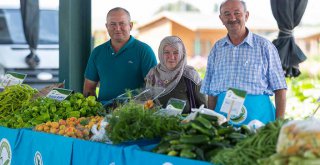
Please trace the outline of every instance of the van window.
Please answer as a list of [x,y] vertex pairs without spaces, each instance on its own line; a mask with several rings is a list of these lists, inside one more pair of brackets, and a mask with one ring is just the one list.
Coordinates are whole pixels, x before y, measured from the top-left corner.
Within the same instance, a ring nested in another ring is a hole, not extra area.
[[[22,20],[21,16],[20,9],[0,9],[0,44],[26,44],[26,42],[23,30]],[[58,44],[59,39],[58,22],[58,11],[56,10],[40,10],[40,24],[39,39],[38,44]]]
[[4,13],[3,14],[3,10],[0,10],[0,44],[12,44],[12,41],[10,37],[8,29],[7,24]]

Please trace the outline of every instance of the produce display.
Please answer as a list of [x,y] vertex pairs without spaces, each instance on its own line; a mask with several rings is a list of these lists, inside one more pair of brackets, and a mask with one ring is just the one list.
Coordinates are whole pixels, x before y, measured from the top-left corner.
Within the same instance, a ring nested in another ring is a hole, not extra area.
[[160,142],[151,152],[205,161],[215,164],[228,165],[249,165],[253,164],[268,165],[307,165],[320,164],[320,137],[319,120],[313,118],[299,121],[278,120],[271,122],[254,132],[244,125],[239,128],[235,128],[227,122],[223,122],[210,110],[203,107],[186,118],[179,114],[171,116],[154,101],[159,92],[150,93],[138,94],[134,97],[129,91],[126,95],[125,101],[114,104],[115,108],[106,111],[100,102],[93,96],[85,97],[80,93],[72,93],[67,99],[60,101],[45,97],[45,94],[41,93],[29,86],[24,84],[6,87],[4,91],[0,92],[0,126],[11,128],[31,128],[35,131],[50,133],[70,137],[100,142],[117,144],[122,143],[134,143],[140,140],[153,140],[162,138]]
[[0,126],[3,126],[11,128],[30,128],[39,124],[44,123],[50,121],[57,121],[60,119],[66,119],[71,117],[75,117],[77,118],[82,117],[93,116],[97,115],[100,110],[103,110],[102,104],[99,102],[97,102],[94,96],[90,96],[86,98],[80,93],[71,94],[67,100],[59,101],[44,97],[39,97],[35,99],[31,99],[36,92],[34,89],[27,85],[14,85],[6,88],[0,95],[1,100],[0,103],[1,105]]
[[65,120],[61,119],[57,122],[51,122],[49,121],[45,123],[40,124],[36,126],[35,126],[34,130],[39,131],[55,134],[57,134],[70,137],[78,138],[86,140],[90,140],[90,131],[93,125],[96,124],[99,126],[101,121],[105,118],[104,117],[98,116],[92,116],[90,117],[84,117],[78,118],[72,117]]
[[319,130],[320,121],[314,118],[310,118],[305,120],[294,120],[289,122],[282,127],[279,137],[277,145],[277,153],[271,156],[265,161],[264,165],[271,164],[269,165],[278,164],[303,165],[311,165],[320,164],[320,128]]
[[180,124],[180,120],[178,117],[170,116],[163,116],[155,114],[156,110],[155,108],[151,109],[146,109],[143,107],[150,107],[151,104],[149,100],[145,105],[137,103],[131,100],[127,103],[118,107],[112,112],[111,116],[108,121],[109,125],[107,131],[107,135],[113,143],[118,144],[118,143],[131,141],[143,139],[151,139],[158,138],[162,136],[167,132],[171,130],[177,130],[175,131],[181,130]]
[[2,92],[0,92],[0,123],[3,123],[5,119],[7,116],[11,116],[14,111],[21,109],[22,106],[28,104],[31,99],[32,99],[34,94],[37,93],[37,90],[27,85],[21,84],[23,85],[18,85],[10,86],[6,87],[4,91]]
[[165,154],[173,156],[177,156],[189,158],[194,159],[210,161],[211,157],[215,155],[220,151],[226,148],[232,147],[239,142],[244,139],[249,135],[250,131],[244,127],[241,129],[237,130],[227,123],[224,123],[221,125],[218,124],[218,117],[204,114],[199,114],[195,119],[183,124],[183,131],[177,132],[171,131],[168,135],[164,137],[160,143],[153,151],[157,153]]
[[211,162],[215,164],[232,165],[248,165],[261,163],[262,165],[264,162],[263,158],[267,158],[272,154],[276,153],[276,146],[278,138],[279,133],[282,126],[287,120],[277,120],[274,122],[270,122],[265,126],[260,128],[257,133],[252,136],[247,138],[240,142],[233,148],[227,148],[223,150],[216,155],[212,157]]

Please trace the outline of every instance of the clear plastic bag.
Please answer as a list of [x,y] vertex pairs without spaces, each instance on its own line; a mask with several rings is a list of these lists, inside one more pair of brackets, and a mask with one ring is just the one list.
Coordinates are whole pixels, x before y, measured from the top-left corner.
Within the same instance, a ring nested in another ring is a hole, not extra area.
[[294,120],[289,122],[282,127],[279,136],[277,144],[277,148],[276,148],[278,153],[284,156],[296,156],[309,157],[308,155],[312,154],[312,155],[316,157],[320,157],[320,120],[313,118],[309,118],[305,120]]

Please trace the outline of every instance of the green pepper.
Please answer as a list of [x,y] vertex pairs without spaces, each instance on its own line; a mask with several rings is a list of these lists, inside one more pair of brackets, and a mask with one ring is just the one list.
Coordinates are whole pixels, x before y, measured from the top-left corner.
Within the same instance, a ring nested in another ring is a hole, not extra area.
[[88,105],[92,107],[96,105],[96,100],[95,96],[88,96],[90,97],[86,97],[88,98],[86,99],[88,103]]
[[72,112],[68,112],[68,115],[67,113],[68,118],[73,117],[79,118],[80,116],[80,112],[78,111],[70,111]]
[[57,111],[56,106],[55,105],[51,105],[50,108],[51,112],[54,113]]
[[61,101],[62,107],[69,108],[67,107],[71,107],[71,105],[70,101],[66,100],[62,100],[64,101]]

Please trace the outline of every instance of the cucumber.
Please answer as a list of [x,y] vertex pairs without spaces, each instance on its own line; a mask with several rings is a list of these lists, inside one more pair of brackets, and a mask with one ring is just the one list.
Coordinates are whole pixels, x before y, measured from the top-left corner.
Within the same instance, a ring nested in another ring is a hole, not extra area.
[[204,135],[184,135],[180,137],[180,142],[190,144],[195,144],[208,143],[210,139],[208,136]]
[[169,148],[160,148],[154,151],[155,152],[161,154],[167,154],[167,153],[169,150]]
[[174,150],[170,150],[172,151],[169,151],[167,155],[172,156],[177,156],[178,154],[178,152]]
[[159,153],[162,154],[167,154],[170,150],[170,144],[167,142],[163,143],[165,142],[161,142],[154,150],[153,148],[153,152]]
[[191,151],[190,151],[186,149],[182,150],[180,153],[180,157],[191,158],[195,158],[196,156],[196,154]]
[[180,134],[171,134],[170,136],[168,135],[163,138],[164,141],[167,141],[176,140],[180,138]]
[[203,126],[209,129],[212,128],[212,125],[210,121],[205,118],[201,116],[198,116],[195,120],[199,121]]
[[172,140],[168,142],[173,145],[180,144],[180,141],[178,140]]
[[214,135],[213,131],[211,131],[208,129],[204,128],[198,124],[197,124],[193,122],[191,124],[192,128],[193,128],[204,134],[209,136],[213,136]]
[[242,125],[240,128],[240,132],[244,134],[251,134],[252,132],[248,126],[246,125]]
[[202,148],[196,148],[195,151],[197,158],[197,159],[204,160],[205,160],[204,151]]
[[192,128],[188,130],[187,130],[186,134],[190,134],[188,135],[193,134],[197,134],[198,132],[196,129]]
[[243,139],[247,138],[247,135],[241,134],[242,133],[233,132],[229,134],[228,137],[232,139]]
[[205,114],[200,114],[198,115],[210,121],[218,122],[216,121],[218,121],[218,117],[216,116],[209,115]]
[[235,131],[233,127],[224,127],[226,128],[222,128],[218,129],[218,135],[224,135],[229,134]]
[[184,150],[182,149],[192,150],[196,147],[195,146],[190,144],[176,144],[178,145],[173,145],[170,147],[174,150]]

